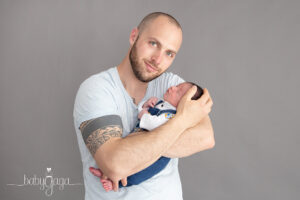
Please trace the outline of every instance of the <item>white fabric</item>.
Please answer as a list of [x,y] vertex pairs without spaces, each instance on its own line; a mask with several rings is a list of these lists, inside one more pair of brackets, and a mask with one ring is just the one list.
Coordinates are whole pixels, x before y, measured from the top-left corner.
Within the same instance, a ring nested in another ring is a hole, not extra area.
[[[140,120],[140,128],[146,129],[146,130],[150,131],[156,128],[165,123],[171,118],[173,117],[173,114],[169,113],[165,113],[158,115],[160,116],[154,115],[149,114],[151,113],[145,113]],[[164,101],[154,107],[160,110],[167,110],[171,109],[172,110],[176,110],[176,108],[166,101]],[[159,99],[158,101],[160,101]]]
[[[160,200],[165,199],[178,200],[182,200],[182,192],[181,183],[178,170],[178,159],[172,159],[166,167],[159,173],[154,176],[150,179],[138,185],[128,187],[120,188],[118,192],[111,191],[106,193],[98,178],[93,175],[89,172],[89,167],[97,167],[96,163],[86,146],[83,140],[79,127],[81,123],[87,120],[107,115],[117,114],[121,117],[123,125],[123,137],[127,136],[137,123],[138,107],[133,103],[131,98],[123,86],[116,67],[114,67],[94,75],[84,81],[80,86],[75,99],[73,115],[75,128],[83,167],[83,175],[85,187],[85,200],[134,200],[138,199],[149,200]],[[143,101],[153,96],[161,98],[168,88],[178,84],[184,82],[180,77],[169,72],[163,74],[153,81],[149,82],[146,94]]]
[[147,100],[143,100],[139,103],[138,108],[138,112],[140,112],[144,109],[142,107]]

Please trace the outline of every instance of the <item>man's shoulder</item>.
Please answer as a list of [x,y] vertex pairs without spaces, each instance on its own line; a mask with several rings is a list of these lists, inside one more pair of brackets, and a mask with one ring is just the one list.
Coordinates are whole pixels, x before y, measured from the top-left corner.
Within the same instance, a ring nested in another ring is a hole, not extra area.
[[98,117],[106,115],[116,114],[117,106],[116,102],[117,102],[116,98],[114,94],[116,89],[114,81],[115,80],[111,72],[112,68],[93,75],[83,81],[79,88],[75,98],[73,115],[77,125],[81,124],[84,121]]
[[91,88],[89,89],[98,88],[104,88],[108,89],[109,88],[113,88],[115,85],[115,80],[114,75],[115,77],[115,71],[114,67],[108,69],[98,73],[90,76],[81,83],[80,88],[86,88],[84,89]]
[[97,105],[100,103],[105,104],[102,102],[113,102],[114,94],[116,90],[117,86],[113,73],[113,68],[108,69],[97,74],[92,75],[82,82],[77,92],[75,100],[75,104],[74,107],[78,106],[79,105],[85,105],[85,107],[89,105]]
[[112,81],[113,74],[114,68],[110,68],[108,69],[107,69],[98,73],[91,75],[82,82],[82,84],[97,83],[107,82]]

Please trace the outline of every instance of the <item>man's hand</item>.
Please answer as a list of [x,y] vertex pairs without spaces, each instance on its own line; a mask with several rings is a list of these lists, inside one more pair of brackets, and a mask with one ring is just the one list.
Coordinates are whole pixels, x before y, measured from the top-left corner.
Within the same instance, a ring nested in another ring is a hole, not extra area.
[[191,100],[192,97],[195,93],[197,89],[195,85],[193,87],[189,89],[185,95],[181,99],[177,108],[177,112],[175,116],[177,118],[182,118],[181,122],[185,129],[192,127],[193,127],[197,124],[206,116],[210,113],[213,103],[208,91],[205,87],[203,93],[203,95],[197,100]]

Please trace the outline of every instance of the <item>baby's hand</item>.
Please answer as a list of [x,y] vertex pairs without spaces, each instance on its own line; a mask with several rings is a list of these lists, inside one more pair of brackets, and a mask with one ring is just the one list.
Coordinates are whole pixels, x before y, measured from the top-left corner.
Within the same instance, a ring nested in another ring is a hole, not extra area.
[[154,97],[149,98],[144,104],[143,107],[144,108],[154,107],[158,100],[158,98]]

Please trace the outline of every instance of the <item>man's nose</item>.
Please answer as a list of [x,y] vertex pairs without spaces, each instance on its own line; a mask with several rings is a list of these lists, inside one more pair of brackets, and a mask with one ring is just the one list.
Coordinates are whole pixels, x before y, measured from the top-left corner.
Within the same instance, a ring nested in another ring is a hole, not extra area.
[[163,58],[162,53],[160,50],[158,50],[152,55],[151,60],[151,61],[155,63],[156,66],[160,64],[162,60],[162,56]]

